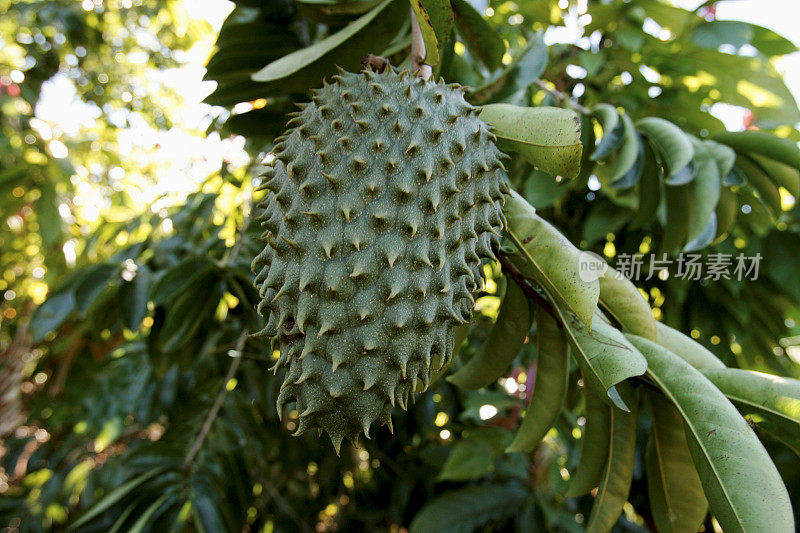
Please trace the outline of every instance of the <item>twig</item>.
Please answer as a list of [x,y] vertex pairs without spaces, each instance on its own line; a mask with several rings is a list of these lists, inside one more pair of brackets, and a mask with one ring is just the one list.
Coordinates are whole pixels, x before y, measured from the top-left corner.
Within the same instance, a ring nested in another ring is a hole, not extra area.
[[247,331],[243,331],[240,335],[237,341],[233,358],[220,390],[211,409],[206,418],[200,432],[185,459],[183,467],[184,473],[188,472],[193,462],[200,450],[223,404],[228,392],[227,384],[235,375],[242,360],[241,353],[248,336]]
[[555,320],[559,327],[563,327],[562,321],[549,302],[537,291],[533,288],[525,277],[515,265],[510,260],[506,254],[499,248],[495,247],[494,252],[504,271],[507,274],[518,284],[525,294],[533,300],[546,312]]
[[411,51],[412,67],[412,71],[424,79],[429,79],[432,75],[432,67],[423,62],[426,56],[426,48],[422,34],[415,12],[411,8],[411,18],[412,40]]
[[548,86],[547,83],[540,79],[537,79],[533,81],[535,85],[555,98],[560,104],[562,103],[576,111],[584,115],[591,115],[592,113],[590,109],[578,103],[569,95]]

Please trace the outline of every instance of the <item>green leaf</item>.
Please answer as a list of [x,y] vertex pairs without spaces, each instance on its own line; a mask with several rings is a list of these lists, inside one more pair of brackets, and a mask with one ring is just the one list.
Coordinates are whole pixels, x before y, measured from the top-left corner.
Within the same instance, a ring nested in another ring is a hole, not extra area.
[[217,268],[215,264],[208,258],[203,256],[190,256],[171,268],[164,274],[158,280],[153,287],[151,293],[151,297],[155,305],[161,305],[170,301],[179,296],[189,288],[197,285],[199,279],[205,276],[208,272]]
[[495,457],[492,448],[485,442],[473,440],[462,440],[455,445],[450,452],[444,465],[437,478],[438,481],[467,481],[482,477],[494,471],[494,461]]
[[641,133],[652,143],[667,168],[667,179],[673,178],[690,164],[694,156],[694,149],[688,137],[679,127],[664,119],[657,117],[647,117],[637,121],[636,125]]
[[581,251],[574,247],[558,230],[536,215],[534,208],[512,190],[506,202],[504,209],[507,221],[507,233],[520,251],[528,268],[523,272],[531,277],[571,311],[582,321],[590,324],[600,295],[599,283],[596,279],[588,281],[582,280],[579,271],[582,257]]
[[467,0],[452,0],[452,6],[454,10],[456,26],[467,48],[491,70],[499,69],[502,65],[502,58],[506,50],[505,44],[499,34]]
[[551,175],[539,170],[534,169],[524,183],[523,192],[525,198],[531,205],[537,209],[543,209],[551,206],[563,198],[569,191],[571,182],[565,179],[558,181]]
[[60,239],[62,232],[62,222],[60,214],[58,210],[58,199],[54,184],[48,180],[41,185],[40,190],[41,196],[35,201],[35,207],[36,219],[39,226],[39,234],[41,235],[43,246],[48,247],[55,243]]
[[[641,142],[638,134],[633,122],[629,116],[626,114],[621,116],[621,121],[624,128],[624,132],[621,146],[615,157],[615,168],[610,181],[612,186],[619,187],[625,186],[629,187],[634,185],[638,179],[638,175],[635,180],[628,176],[638,163],[640,176],[643,162],[643,155],[640,149]],[[634,171],[633,176],[637,175]]]
[[281,82],[285,84],[285,91],[304,92],[321,82],[322,77],[336,73],[336,65],[347,70],[357,70],[360,66],[361,57],[370,50],[375,50],[377,43],[387,44],[394,36],[405,18],[407,4],[401,0],[385,0],[385,1],[332,35],[308,47],[295,51],[272,62],[251,76],[252,80],[258,82]]
[[139,265],[133,280],[122,282],[119,289],[119,302],[121,314],[125,321],[125,325],[132,331],[136,331],[147,313],[148,307],[150,283],[152,277],[150,269],[145,265]]
[[703,374],[732,401],[742,414],[749,418],[765,431],[787,444],[795,453],[800,454],[800,381],[748,370],[728,368],[702,370]]
[[780,162],[754,153],[748,155],[773,181],[777,185],[785,188],[790,194],[796,198],[800,197],[800,176],[798,169],[790,167]]
[[68,529],[73,530],[77,529],[99,516],[103,513],[122,500],[137,488],[164,471],[164,468],[157,468],[140,475],[118,487],[113,490],[85,512],[81,517],[70,525]]
[[648,360],[648,375],[676,407],[686,423],[686,438],[712,511],[725,532],[756,531],[794,532],[794,519],[790,499],[779,473],[756,436],[736,409],[714,385],[696,369],[669,350],[640,337],[628,336],[633,343]]
[[518,485],[486,484],[467,487],[442,494],[426,504],[414,518],[410,526],[410,533],[471,533],[485,524],[514,514],[522,508],[528,496],[528,492]]
[[789,40],[769,29],[742,21],[722,20],[713,20],[704,22],[696,27],[692,33],[691,38],[692,42],[702,47],[716,50],[722,45],[727,44],[739,48],[749,43],[767,56],[785,55],[797,51],[797,47]]
[[627,500],[632,480],[635,463],[636,433],[639,397],[638,389],[631,391],[630,387],[624,387],[626,400],[632,409],[628,413],[615,408],[610,409],[610,440],[604,473],[599,485],[592,510],[587,525],[587,532],[610,532],[622,512],[624,504]]
[[74,292],[68,288],[59,292],[49,295],[45,301],[35,310],[31,319],[30,328],[31,335],[34,342],[38,342],[44,339],[47,334],[57,329],[76,309],[76,305]]
[[477,390],[490,384],[503,375],[518,354],[524,342],[532,322],[526,297],[520,287],[514,281],[508,281],[506,293],[501,303],[497,319],[484,343],[470,361],[446,379],[452,383],[466,389]]
[[730,189],[723,187],[720,192],[720,198],[715,211],[717,223],[717,238],[724,236],[733,226],[736,220],[738,212],[738,201],[736,195]]
[[689,227],[689,214],[691,198],[690,193],[690,184],[665,187],[666,211],[666,222],[660,249],[661,253],[673,254],[682,248],[685,242]]
[[740,155],[737,159],[736,166],[746,174],[748,182],[758,194],[758,197],[771,214],[773,218],[777,219],[782,214],[782,207],[780,193],[777,187],[771,178],[766,174],[762,168],[757,165],[750,159],[745,156]]
[[601,103],[596,105],[592,108],[592,112],[599,122],[603,132],[603,136],[589,159],[593,161],[604,160],[617,150],[623,142],[626,132],[626,127],[615,107],[605,103]]
[[159,343],[163,350],[170,351],[178,348],[191,341],[193,336],[204,324],[203,319],[208,312],[215,308],[219,301],[219,272],[215,270],[210,270],[197,279],[197,284],[177,297],[168,310],[166,319],[159,335]]
[[648,393],[651,407],[652,424],[645,455],[645,463],[649,501],[654,521],[660,533],[677,533],[699,530],[708,511],[708,504],[703,492],[703,488],[686,441],[683,421],[680,414],[662,394]]
[[749,130],[737,132],[721,132],[713,135],[712,139],[725,144],[740,152],[752,152],[783,163],[795,169],[800,168],[800,151],[795,142],[766,132]]
[[81,314],[85,314],[97,300],[107,287],[119,278],[121,267],[114,264],[99,264],[87,268],[81,280],[74,289],[76,308]]
[[[689,205],[687,241],[683,251],[694,251],[709,245],[716,235],[716,221],[715,210],[720,196],[721,180],[718,164],[703,142],[691,137],[691,140],[695,150],[695,160],[696,176],[689,186],[690,201]],[[713,226],[708,227],[713,217]]]
[[590,331],[586,325],[556,306],[563,323],[565,332],[573,348],[572,352],[584,376],[586,386],[591,386],[608,403],[627,411],[629,408],[619,396],[614,387],[628,378],[644,374],[648,365],[645,359],[623,334],[607,321],[598,310],[595,314]]
[[728,146],[711,140],[706,140],[702,143],[717,164],[719,176],[723,177],[730,173],[736,160],[736,152]]
[[653,316],[652,311],[647,301],[633,283],[610,266],[599,278],[600,290],[600,301],[618,323],[629,332],[653,340],[657,339],[657,322]]
[[534,449],[555,423],[563,407],[568,389],[569,367],[569,355],[568,348],[560,328],[554,319],[539,308],[536,313],[537,331],[537,351],[535,383],[529,383],[534,386],[530,404],[512,443],[507,447],[506,452],[528,452]]
[[548,49],[544,41],[542,32],[537,32],[528,42],[527,46],[516,56],[513,61],[502,70],[498,76],[470,93],[469,100],[478,103],[484,103],[490,100],[499,101],[510,99],[529,86],[543,74],[548,58]]
[[725,365],[711,352],[703,346],[681,332],[670,327],[660,322],[657,322],[658,337],[656,342],[698,369],[706,369],[725,368]]
[[578,464],[574,473],[571,477],[570,485],[566,493],[567,497],[576,497],[587,493],[599,485],[604,472],[611,440],[611,413],[614,408],[610,406],[589,388],[584,386],[585,407],[584,412],[585,425],[582,432],[581,443],[581,453]]
[[583,224],[582,240],[590,247],[599,240],[606,239],[607,234],[612,234],[617,232],[621,229],[631,220],[633,213],[631,210],[621,207],[609,201],[597,201],[591,209]]
[[516,151],[537,168],[545,172],[570,178],[576,177],[580,170],[580,161],[582,146],[580,139],[580,119],[576,113],[567,109],[547,107],[521,107],[508,104],[490,104],[483,107],[480,113],[480,118],[487,122],[496,132],[499,148]]
[[643,143],[644,153],[644,163],[642,172],[642,176],[639,182],[639,200],[638,209],[636,215],[631,223],[631,227],[635,229],[641,228],[652,220],[656,213],[661,199],[661,170],[656,160],[654,152],[649,143]]
[[137,520],[128,531],[128,533],[142,533],[145,529],[148,523],[159,510],[161,510],[162,505],[173,495],[169,493],[164,493],[151,505],[141,514]]
[[429,65],[436,65],[440,62],[439,51],[450,36],[454,20],[453,9],[448,0],[410,0],[411,6],[416,16],[424,42],[426,51],[425,63]]

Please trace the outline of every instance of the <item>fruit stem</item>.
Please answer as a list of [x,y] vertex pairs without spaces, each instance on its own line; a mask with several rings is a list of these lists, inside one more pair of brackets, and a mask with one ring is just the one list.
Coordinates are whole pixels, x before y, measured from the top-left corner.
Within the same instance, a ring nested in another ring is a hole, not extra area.
[[412,71],[422,78],[427,79],[432,76],[432,67],[423,62],[426,56],[426,49],[419,24],[414,11],[410,8],[412,37],[411,53],[412,63]]

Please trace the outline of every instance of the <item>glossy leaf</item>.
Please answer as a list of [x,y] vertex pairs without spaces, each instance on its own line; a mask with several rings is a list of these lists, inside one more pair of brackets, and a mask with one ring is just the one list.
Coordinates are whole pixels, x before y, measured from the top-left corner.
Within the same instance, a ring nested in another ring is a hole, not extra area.
[[638,410],[638,388],[632,391],[626,387],[625,400],[630,405],[631,411],[627,412],[612,408],[610,412],[610,439],[605,469],[599,485],[592,510],[586,526],[587,532],[609,532],[617,521],[627,500],[632,480],[635,463],[636,433]]
[[120,311],[127,327],[132,331],[136,331],[147,313],[151,278],[151,270],[145,265],[140,265],[137,270],[132,280],[122,282],[119,289],[119,295]]
[[624,130],[621,146],[615,155],[615,169],[611,178],[611,183],[614,184],[619,180],[626,176],[631,169],[635,164],[639,155],[639,136],[632,120],[626,113],[620,117]]
[[686,436],[694,462],[713,513],[725,531],[761,531],[794,532],[794,518],[788,494],[781,478],[769,456],[745,420],[719,390],[695,368],[667,349],[640,337],[628,336],[633,343],[648,360],[648,375],[677,408],[686,424]]
[[548,49],[541,32],[538,32],[529,39],[526,47],[495,77],[470,93],[470,100],[481,104],[490,101],[503,101],[514,98],[518,93],[532,84],[544,72],[548,58]]
[[455,445],[450,452],[438,476],[438,481],[468,481],[485,476],[494,470],[494,455],[490,446],[484,442],[473,440],[463,440]]
[[454,11],[456,26],[468,49],[478,57],[489,69],[493,70],[502,67],[502,58],[506,50],[506,46],[498,33],[467,0],[453,0],[452,4]]
[[591,387],[608,403],[627,411],[629,408],[613,387],[628,378],[644,374],[647,367],[646,361],[634,346],[627,340],[625,336],[605,319],[599,311],[595,313],[590,332],[588,327],[569,313],[558,308],[558,312],[562,319],[566,335],[573,349],[572,353],[582,371],[586,385]]
[[800,455],[800,381],[793,379],[747,370],[730,368],[704,369],[703,374],[732,401],[742,414],[750,419],[759,427],[785,443]]
[[608,104],[602,103],[594,106],[592,110],[593,115],[597,118],[602,128],[603,134],[596,148],[590,158],[593,161],[600,161],[605,159],[618,149],[623,142],[626,132],[626,127],[615,107]]
[[544,107],[521,107],[508,104],[490,104],[483,107],[479,116],[492,127],[498,138],[498,143],[501,148],[517,152],[536,167],[545,172],[570,178],[577,176],[580,170],[580,161],[582,146],[580,139],[580,119],[573,111],[560,108]]
[[414,518],[409,528],[411,533],[471,533],[491,520],[510,515],[520,510],[529,493],[518,485],[486,484],[466,487],[458,490],[444,493],[426,504]]
[[640,228],[649,223],[655,216],[661,197],[661,170],[658,164],[653,150],[649,143],[643,143],[644,147],[644,163],[642,172],[642,176],[639,182],[639,200],[637,213],[631,223],[631,228]]
[[687,237],[687,243],[683,250],[692,251],[704,248],[716,237],[716,223],[715,210],[719,199],[721,186],[721,178],[716,160],[701,141],[691,138],[695,151],[695,158],[696,176],[690,185],[690,198]]
[[571,497],[579,496],[587,493],[599,485],[603,475],[607,461],[611,437],[611,428],[612,422],[611,413],[614,408],[610,406],[589,388],[584,386],[585,407],[584,412],[585,425],[582,432],[581,443],[581,452],[578,464],[574,473],[571,477],[566,496]]
[[600,288],[600,301],[614,319],[628,332],[653,340],[657,339],[657,322],[653,316],[650,306],[639,290],[631,281],[610,267],[599,278]]
[[528,452],[534,449],[555,423],[563,407],[568,388],[569,368],[569,355],[568,348],[561,330],[553,318],[542,310],[538,310],[536,315],[537,329],[536,337],[537,347],[536,372],[533,393],[524,418],[512,442],[506,452]]
[[645,453],[645,464],[650,507],[657,530],[661,533],[679,533],[687,531],[698,531],[708,511],[708,504],[685,437],[683,420],[677,410],[663,395],[656,393],[649,393],[652,421],[651,429]]
[[450,36],[454,20],[453,10],[448,0],[410,0],[411,6],[416,16],[425,45],[426,54],[424,62],[429,65],[437,65],[440,60],[439,51]]
[[713,135],[712,139],[730,146],[739,152],[752,152],[783,163],[793,168],[800,168],[800,150],[794,142],[788,139],[782,138],[766,132],[749,130],[737,132],[723,132]]
[[800,197],[800,176],[799,169],[790,167],[778,161],[756,154],[752,153],[748,155],[773,181],[777,185],[785,188],[795,198]]
[[666,166],[667,172],[667,180],[674,177],[692,162],[694,155],[694,149],[686,134],[679,128],[667,120],[657,117],[646,117],[636,122],[637,128],[652,144]]
[[521,288],[515,282],[508,280],[506,293],[501,303],[497,319],[484,343],[471,359],[447,380],[465,389],[476,390],[486,386],[492,383],[502,376],[516,357],[522,347],[532,322],[527,300]]
[[276,82],[280,81],[286,85],[285,90],[307,91],[325,76],[336,72],[335,67],[337,65],[347,70],[356,70],[366,50],[374,47],[383,38],[387,44],[394,35],[408,10],[407,4],[400,0],[385,0],[385,1],[332,35],[308,47],[295,51],[272,62],[251,76],[252,80],[258,82]]
[[584,281],[579,274],[581,252],[576,248],[556,229],[537,215],[534,208],[513,190],[507,199],[504,209],[507,221],[507,232],[520,251],[529,269],[527,273],[581,320],[590,324],[597,305],[600,290],[598,280]]
[[725,365],[714,354],[697,342],[680,332],[660,322],[657,322],[658,337],[656,342],[676,355],[677,355],[697,369],[706,369],[725,368]]

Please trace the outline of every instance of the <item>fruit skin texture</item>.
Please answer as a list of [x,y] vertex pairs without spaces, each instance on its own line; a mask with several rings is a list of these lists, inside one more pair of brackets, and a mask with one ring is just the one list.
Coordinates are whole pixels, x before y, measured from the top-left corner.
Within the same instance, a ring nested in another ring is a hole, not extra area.
[[267,195],[257,208],[266,248],[252,261],[261,300],[257,310],[269,320],[262,332],[281,353],[275,368],[286,367],[287,373],[277,402],[279,413],[285,404],[296,400],[299,414],[298,434],[313,428],[328,431],[337,452],[344,437],[354,439],[376,420],[391,427],[391,410],[395,403],[406,409],[409,395],[427,388],[432,374],[452,359],[453,328],[471,318],[474,301],[472,292],[483,288],[481,260],[493,258],[492,245],[497,245],[504,222],[501,209],[508,186],[500,152],[487,125],[477,117],[477,109],[465,102],[461,87],[432,82],[389,68],[383,72],[342,73],[314,93],[313,102],[302,106],[274,147],[274,159],[263,178]]

